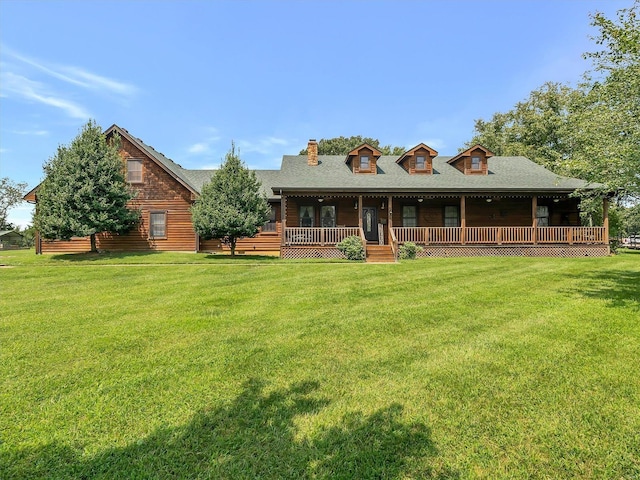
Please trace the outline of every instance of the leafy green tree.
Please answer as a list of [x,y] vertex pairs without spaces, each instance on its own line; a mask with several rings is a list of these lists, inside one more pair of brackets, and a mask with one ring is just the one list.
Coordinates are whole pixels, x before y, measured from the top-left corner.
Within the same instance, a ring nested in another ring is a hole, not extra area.
[[583,82],[575,88],[548,82],[506,113],[496,113],[489,121],[477,120],[475,126],[476,134],[467,144],[481,143],[498,155],[524,155],[559,174],[577,177],[589,181],[597,189],[578,193],[582,196],[581,210],[590,218],[600,216],[602,202],[598,199],[604,194],[613,195],[618,204],[640,199],[640,89],[640,0],[636,0],[631,8],[618,11],[616,22],[599,13],[592,14],[592,25],[600,31],[594,40],[603,49],[583,55],[594,62],[594,71],[585,73]]
[[255,236],[258,232],[260,227],[270,218],[270,208],[266,196],[260,193],[261,185],[254,172],[248,170],[236,152],[233,142],[231,149],[226,155],[225,161],[218,171],[214,174],[210,181],[203,186],[200,197],[195,201],[191,209],[192,217],[195,230],[203,239],[219,238],[231,247],[231,257],[235,256],[236,243],[238,239]]
[[[376,148],[384,155],[401,155],[407,150],[403,147],[386,145],[381,147],[379,140],[368,137],[359,136],[343,137],[343,136],[327,139],[322,139],[318,141],[318,155],[345,155],[352,150],[364,143]],[[308,153],[307,149],[300,150],[300,155],[305,155]]]
[[9,230],[13,229],[13,225],[7,222],[8,211],[13,207],[21,203],[27,187],[27,183],[17,183],[6,177],[0,178],[0,230]]
[[34,219],[34,224],[44,238],[51,239],[67,240],[75,236],[90,236],[91,252],[97,252],[96,243],[96,234],[106,232],[117,234],[125,233],[135,226],[139,218],[139,212],[128,207],[128,202],[135,196],[125,182],[123,163],[119,153],[119,137],[114,137],[113,142],[108,143],[100,127],[93,121],[89,121],[69,146],[59,146],[56,154],[44,166],[45,178],[37,192],[38,202]]

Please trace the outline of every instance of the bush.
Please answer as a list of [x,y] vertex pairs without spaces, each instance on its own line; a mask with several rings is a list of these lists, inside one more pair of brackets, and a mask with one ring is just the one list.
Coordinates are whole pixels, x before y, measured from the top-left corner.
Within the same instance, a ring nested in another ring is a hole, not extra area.
[[335,246],[350,260],[365,260],[365,251],[360,236],[349,236],[344,239],[339,243]]
[[412,242],[407,242],[399,247],[399,257],[402,259],[416,259],[416,254],[424,250],[421,246],[419,246]]

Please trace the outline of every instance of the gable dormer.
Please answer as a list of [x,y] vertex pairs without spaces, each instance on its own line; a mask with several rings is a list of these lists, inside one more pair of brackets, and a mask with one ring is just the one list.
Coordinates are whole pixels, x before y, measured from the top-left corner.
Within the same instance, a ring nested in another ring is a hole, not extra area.
[[396,162],[398,164],[410,174],[433,174],[433,167],[432,163],[434,158],[438,155],[438,152],[421,142],[420,144],[404,153]]
[[377,174],[377,159],[381,156],[381,152],[375,148],[365,143],[349,152],[345,161],[350,167],[353,173],[360,174]]
[[488,158],[489,158],[495,155],[484,147],[478,144],[477,144],[455,156],[447,162],[466,175],[488,175]]

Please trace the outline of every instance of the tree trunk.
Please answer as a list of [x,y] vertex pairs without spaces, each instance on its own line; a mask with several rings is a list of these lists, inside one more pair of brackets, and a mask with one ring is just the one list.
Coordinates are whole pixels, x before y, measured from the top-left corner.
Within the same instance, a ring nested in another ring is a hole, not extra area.
[[96,238],[96,234],[94,233],[93,232],[90,236],[91,252],[93,253],[97,253]]
[[235,237],[230,237],[229,241],[230,245],[231,253],[231,257],[235,257],[236,239]]

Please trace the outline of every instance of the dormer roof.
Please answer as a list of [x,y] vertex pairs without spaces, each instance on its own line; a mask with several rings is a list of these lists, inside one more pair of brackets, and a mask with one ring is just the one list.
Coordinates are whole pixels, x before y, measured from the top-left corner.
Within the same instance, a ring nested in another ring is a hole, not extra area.
[[348,164],[352,157],[357,156],[361,150],[366,148],[373,152],[372,154],[375,158],[379,158],[382,154],[379,150],[372,146],[367,143],[363,143],[349,152],[344,162]]
[[405,159],[410,156],[414,155],[420,150],[426,150],[432,158],[436,157],[438,154],[438,152],[424,143],[420,143],[411,149],[407,151],[395,161],[399,164]]
[[465,157],[470,156],[473,151],[480,150],[484,152],[486,159],[491,157],[495,155],[486,148],[479,144],[477,144],[451,158],[447,163],[452,164],[459,160],[461,158]]

